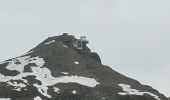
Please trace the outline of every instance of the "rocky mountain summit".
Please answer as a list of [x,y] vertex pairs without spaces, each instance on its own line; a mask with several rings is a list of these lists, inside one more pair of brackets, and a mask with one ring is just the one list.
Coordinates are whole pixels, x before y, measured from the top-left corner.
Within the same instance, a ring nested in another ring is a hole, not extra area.
[[90,41],[87,41],[85,36],[83,36],[79,39],[77,39],[73,36],[65,33],[63,35],[51,37],[48,38],[37,46],[25,54],[18,57],[7,60],[0,63],[0,100],[169,100],[164,95],[160,93],[156,90],[149,86],[143,85],[139,82],[133,79],[127,77],[115,71],[109,67],[102,64],[99,55],[96,53],[91,51],[86,44]]

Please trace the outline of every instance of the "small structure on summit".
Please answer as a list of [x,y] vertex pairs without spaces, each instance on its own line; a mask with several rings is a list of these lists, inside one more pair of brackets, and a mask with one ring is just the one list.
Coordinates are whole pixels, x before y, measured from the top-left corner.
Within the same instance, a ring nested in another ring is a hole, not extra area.
[[86,39],[86,37],[85,36],[81,36],[80,39],[78,39],[73,42],[73,46],[78,49],[82,50],[84,46],[86,46],[87,43],[89,43]]
[[101,60],[98,54],[94,52],[90,52],[92,51],[87,47],[87,45],[89,42],[86,38],[86,36],[82,36],[78,39],[76,39],[74,35],[70,35],[67,33],[63,33],[62,35],[55,37],[55,40],[58,41],[65,43],[67,46],[73,49],[77,52],[84,56],[85,56],[89,57],[88,56],[100,63],[101,63]]
[[82,53],[85,48],[87,43],[89,43],[89,41],[87,41],[85,36],[81,36],[80,39],[77,39],[73,41],[73,44],[74,48],[75,48]]
[[63,33],[63,36],[68,36],[68,33]]
[[50,43],[49,42],[51,43],[51,41],[54,41],[59,43],[63,43],[68,47],[74,50],[81,55],[85,57],[89,57],[95,60],[100,63],[101,63],[101,60],[98,54],[94,52],[90,52],[92,51],[88,48],[87,44],[90,42],[86,39],[86,36],[82,36],[78,39],[74,37],[76,36],[72,35],[71,35],[67,33],[63,33],[63,34],[58,36],[50,37],[44,41],[43,46],[45,42],[46,43]]
[[86,46],[89,42],[86,38],[86,36],[81,36],[80,39],[76,39],[75,36],[71,35],[68,34],[68,33],[64,33],[61,35],[56,37],[55,40],[57,41],[61,41],[67,45],[67,46],[71,47],[77,51],[78,52],[82,54],[86,52],[87,54],[88,50],[90,52],[87,48],[87,46]]

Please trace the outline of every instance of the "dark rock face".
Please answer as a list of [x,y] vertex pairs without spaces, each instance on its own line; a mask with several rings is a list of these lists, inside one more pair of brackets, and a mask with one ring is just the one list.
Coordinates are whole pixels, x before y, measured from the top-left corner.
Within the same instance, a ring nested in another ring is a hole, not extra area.
[[98,54],[91,51],[86,45],[87,41],[85,40],[77,39],[73,36],[66,33],[60,36],[51,37],[47,39],[36,47],[31,50],[26,54],[16,58],[4,61],[5,62],[0,63],[0,100],[62,100],[168,100],[164,95],[160,93],[156,90],[149,86],[143,85],[137,81],[133,79],[127,77],[115,71],[109,67],[101,64],[100,58]]
[[6,63],[0,64],[1,68],[0,66],[0,72],[2,75],[9,76],[15,76],[19,74],[19,72],[15,70],[12,70],[12,71],[5,68],[7,66],[8,66],[9,63],[7,61]]
[[90,57],[100,63],[101,63],[101,60],[99,56],[96,52],[92,52],[90,55]]
[[47,43],[51,41],[51,40],[55,40],[55,41],[63,43],[70,48],[74,49],[75,51],[83,56],[92,56],[90,57],[95,59],[94,60],[98,61],[100,64],[101,62],[99,55],[97,53],[91,52],[91,51],[86,45],[86,43],[82,43],[82,50],[76,48],[75,45],[77,40],[81,40],[80,39],[76,39],[74,36],[66,34],[63,34],[63,35],[52,37],[49,38],[44,41],[43,43],[47,42]]

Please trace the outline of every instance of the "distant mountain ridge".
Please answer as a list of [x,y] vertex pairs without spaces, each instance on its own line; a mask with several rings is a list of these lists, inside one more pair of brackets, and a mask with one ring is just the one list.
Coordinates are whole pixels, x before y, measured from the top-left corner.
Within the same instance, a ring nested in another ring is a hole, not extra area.
[[78,39],[71,35],[64,33],[63,35],[51,37],[48,38],[25,54],[18,57],[7,60],[0,63],[0,100],[169,100],[164,95],[160,93],[156,90],[149,86],[143,85],[137,81],[133,79],[127,77],[115,71],[109,67],[102,64],[102,62],[98,54],[90,50],[86,44],[89,43],[84,36]]

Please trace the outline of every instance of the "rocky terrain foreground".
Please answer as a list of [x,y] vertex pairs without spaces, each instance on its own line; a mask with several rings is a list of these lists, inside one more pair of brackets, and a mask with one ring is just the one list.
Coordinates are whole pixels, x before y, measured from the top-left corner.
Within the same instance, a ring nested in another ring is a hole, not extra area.
[[127,77],[115,71],[107,66],[103,65],[98,54],[90,50],[86,45],[88,42],[84,36],[77,40],[74,36],[65,33],[63,35],[51,37],[48,38],[37,46],[25,54],[18,57],[7,60],[0,63],[0,100],[169,100],[164,95],[160,93],[156,90],[149,86],[143,85],[137,81],[133,79]]

